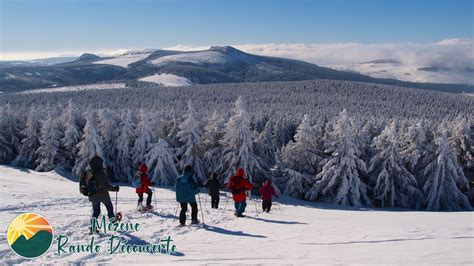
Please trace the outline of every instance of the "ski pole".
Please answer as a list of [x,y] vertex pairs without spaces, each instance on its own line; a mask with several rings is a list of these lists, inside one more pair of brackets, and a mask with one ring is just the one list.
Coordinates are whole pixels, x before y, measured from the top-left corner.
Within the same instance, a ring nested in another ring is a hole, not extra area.
[[204,219],[203,211],[200,198],[200,194],[198,192],[198,198],[201,211],[201,214],[203,222],[203,226],[204,228],[206,227]]

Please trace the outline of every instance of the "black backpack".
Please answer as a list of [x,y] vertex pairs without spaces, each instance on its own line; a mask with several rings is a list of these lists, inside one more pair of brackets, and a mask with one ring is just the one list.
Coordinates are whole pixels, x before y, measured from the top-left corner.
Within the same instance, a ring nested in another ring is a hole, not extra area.
[[95,180],[94,175],[92,170],[90,170],[83,172],[84,173],[80,176],[79,187],[80,193],[85,196],[92,196],[97,193],[97,189]]

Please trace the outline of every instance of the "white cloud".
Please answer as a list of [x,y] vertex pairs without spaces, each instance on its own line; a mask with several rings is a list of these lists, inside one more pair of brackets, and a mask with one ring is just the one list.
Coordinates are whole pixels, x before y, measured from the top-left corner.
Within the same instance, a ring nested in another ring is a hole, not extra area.
[[463,69],[466,67],[473,67],[474,57],[474,51],[473,49],[474,39],[447,39],[436,43],[396,43],[378,44],[346,43],[314,44],[254,44],[236,45],[236,47],[244,51],[257,54],[290,58],[302,60],[321,65],[328,65],[351,64],[365,62],[380,59],[392,59],[400,61],[403,64],[421,67],[426,66],[442,66],[454,69]]
[[[281,43],[233,45],[238,49],[254,54],[296,59],[332,68],[356,71],[371,76],[383,78],[394,78],[402,80],[422,82],[461,83],[467,83],[474,84],[474,77],[466,68],[474,69],[474,39],[447,39],[431,43],[391,43],[379,44],[345,43],[309,44]],[[184,45],[177,45],[168,49],[188,51],[206,49],[210,46],[195,47]],[[398,64],[359,64],[380,59],[391,59],[401,62]],[[437,72],[421,71],[417,68],[436,66],[442,68]]]

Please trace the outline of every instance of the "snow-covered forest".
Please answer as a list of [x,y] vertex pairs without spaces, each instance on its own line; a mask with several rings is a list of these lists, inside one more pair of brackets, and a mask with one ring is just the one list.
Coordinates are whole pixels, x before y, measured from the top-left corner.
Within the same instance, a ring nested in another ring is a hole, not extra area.
[[93,154],[103,157],[112,180],[129,182],[140,162],[146,162],[150,168],[150,176],[158,185],[171,186],[184,164],[193,165],[196,179],[200,184],[213,172],[217,172],[223,183],[240,166],[244,169],[253,183],[260,184],[266,179],[271,179],[281,193],[295,198],[355,206],[395,207],[434,210],[471,210],[469,200],[470,182],[474,177],[474,128],[472,123],[474,115],[474,98],[470,96],[352,82],[321,80],[320,81],[223,84],[177,88],[156,87],[29,94],[0,94],[0,164],[9,164],[41,171],[50,171],[58,167],[70,170],[76,176],[82,174]]

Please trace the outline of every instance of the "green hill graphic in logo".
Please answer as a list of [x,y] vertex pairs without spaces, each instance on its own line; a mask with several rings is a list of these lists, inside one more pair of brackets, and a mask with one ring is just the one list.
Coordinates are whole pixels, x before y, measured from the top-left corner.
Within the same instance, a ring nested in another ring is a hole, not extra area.
[[24,213],[13,219],[8,228],[7,235],[7,241],[12,251],[23,258],[32,259],[44,255],[50,248],[53,241],[53,229],[50,223],[41,215],[34,213]]

